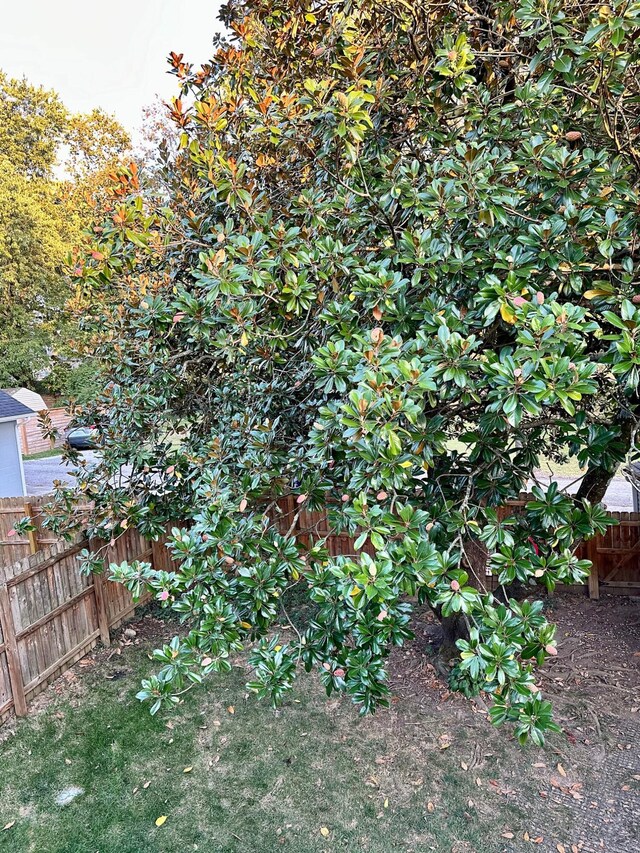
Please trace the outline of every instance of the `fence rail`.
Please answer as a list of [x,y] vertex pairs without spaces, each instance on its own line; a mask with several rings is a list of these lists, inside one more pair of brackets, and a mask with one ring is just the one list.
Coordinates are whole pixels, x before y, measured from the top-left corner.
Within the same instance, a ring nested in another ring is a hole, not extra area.
[[[60,540],[43,527],[44,517],[42,507],[52,499],[50,495],[9,498],[0,498],[0,572],[3,566],[9,566],[16,561],[45,548],[58,544]],[[24,536],[17,535],[14,531],[15,523],[28,516],[35,527],[34,531]]]

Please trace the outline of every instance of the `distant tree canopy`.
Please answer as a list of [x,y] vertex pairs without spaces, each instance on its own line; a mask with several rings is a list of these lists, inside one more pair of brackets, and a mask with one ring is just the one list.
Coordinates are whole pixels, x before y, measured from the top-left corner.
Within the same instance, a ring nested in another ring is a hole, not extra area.
[[[74,334],[74,325],[65,309],[71,293],[64,269],[69,253],[83,241],[83,230],[90,221],[102,187],[108,183],[108,173],[120,162],[130,146],[127,134],[113,118],[97,109],[87,115],[70,115],[56,93],[32,85],[25,80],[12,80],[0,71],[0,385],[37,385],[39,376],[51,375],[55,390],[63,390],[70,368],[55,355],[66,355],[68,338]],[[64,158],[65,176],[59,175],[61,154]]]
[[[162,166],[166,197],[155,207],[138,194],[135,173],[120,175],[120,200],[96,233],[96,246],[79,271],[79,285],[106,298],[88,324],[109,384],[81,416],[98,425],[102,450],[98,466],[81,474],[77,490],[94,505],[87,532],[110,539],[133,525],[152,537],[173,521],[173,572],[155,572],[145,562],[112,567],[113,576],[138,591],[144,584],[191,626],[189,635],[156,652],[163,669],[141,691],[154,711],[211,672],[229,668],[229,652],[254,641],[252,690],[278,704],[292,686],[298,665],[317,669],[328,692],[345,692],[366,711],[388,702],[385,661],[390,648],[410,638],[413,601],[427,603],[442,621],[459,657],[450,677],[456,689],[492,694],[491,721],[514,723],[519,739],[540,742],[553,724],[534,671],[555,650],[553,630],[537,602],[511,592],[584,580],[589,564],[576,560],[574,546],[612,523],[599,502],[619,463],[637,456],[640,313],[638,212],[640,108],[640,3],[517,0],[456,2],[248,0],[230,3],[221,13],[234,37],[217,43],[211,63],[198,70],[177,54],[170,59],[181,90],[171,109],[177,150]],[[314,529],[307,549],[273,522],[278,496],[293,492],[298,509],[327,507],[333,527],[356,537],[354,554],[334,558]],[[575,497],[539,482],[522,514],[504,517],[501,508],[534,480],[543,459],[576,456],[586,473]],[[71,528],[71,493],[61,490],[50,524]],[[289,605],[292,591],[309,605],[307,622],[296,619]],[[485,591],[486,570],[498,579],[500,594]]]

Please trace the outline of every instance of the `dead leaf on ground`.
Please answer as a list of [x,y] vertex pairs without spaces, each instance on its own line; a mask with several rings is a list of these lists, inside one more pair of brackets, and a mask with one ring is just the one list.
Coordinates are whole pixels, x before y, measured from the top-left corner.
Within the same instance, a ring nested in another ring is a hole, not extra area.
[[445,733],[439,736],[438,740],[439,744],[441,750],[445,750],[451,746],[451,739],[450,735]]
[[159,827],[163,825],[166,821],[167,820],[167,816],[166,815],[162,815],[157,818],[155,822],[155,825]]
[[14,826],[16,821],[14,820],[12,820],[4,825],[3,830],[4,831],[8,830]]
[[328,828],[326,827],[321,827],[320,830],[320,834],[325,838],[329,836],[330,832]]

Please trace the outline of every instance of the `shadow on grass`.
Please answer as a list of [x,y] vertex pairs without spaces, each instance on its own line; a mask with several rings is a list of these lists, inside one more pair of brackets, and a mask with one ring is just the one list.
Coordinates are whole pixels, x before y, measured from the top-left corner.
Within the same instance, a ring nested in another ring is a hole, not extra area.
[[[521,751],[504,732],[495,732],[462,701],[438,701],[437,696],[425,704],[397,697],[390,710],[362,719],[348,700],[327,699],[314,677],[302,676],[289,703],[278,713],[246,693],[247,674],[241,659],[230,674],[190,693],[174,714],[152,717],[134,698],[141,676],[153,668],[146,654],[152,643],[147,647],[127,647],[122,654],[79,673],[81,688],[77,696],[58,699],[38,714],[18,724],[15,732],[0,745],[0,826],[16,821],[0,835],[0,850],[9,853],[183,853],[190,850],[242,853],[338,851],[385,853],[396,850],[477,853],[521,849],[505,840],[504,832],[521,839],[527,828],[527,805],[536,782],[526,776],[539,751]],[[56,796],[72,785],[84,791],[66,806],[56,806]],[[160,816],[168,818],[161,827],[154,824]]]

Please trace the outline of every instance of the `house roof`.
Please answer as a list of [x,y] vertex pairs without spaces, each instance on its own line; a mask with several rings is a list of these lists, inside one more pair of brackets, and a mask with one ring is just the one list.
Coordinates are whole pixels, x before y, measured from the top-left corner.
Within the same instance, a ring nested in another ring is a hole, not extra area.
[[15,388],[6,388],[0,389],[35,412],[43,411],[41,410],[48,408],[48,405],[40,394],[26,387],[17,387]]
[[0,390],[0,421],[14,420],[23,417],[35,414],[35,412],[8,394]]

